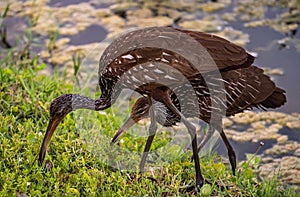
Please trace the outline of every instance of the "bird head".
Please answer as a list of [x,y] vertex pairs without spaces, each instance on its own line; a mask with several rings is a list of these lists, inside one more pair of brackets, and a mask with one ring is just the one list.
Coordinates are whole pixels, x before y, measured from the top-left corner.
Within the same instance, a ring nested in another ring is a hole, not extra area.
[[39,157],[39,161],[41,164],[44,160],[45,155],[50,142],[52,136],[55,130],[61,121],[66,115],[72,111],[73,111],[72,95],[70,94],[65,94],[60,96],[53,101],[50,106],[50,118],[45,136],[40,150]]
[[111,146],[120,138],[122,134],[139,121],[145,118],[148,118],[149,116],[149,110],[150,106],[147,98],[146,97],[142,97],[138,99],[132,108],[131,114],[130,114],[129,118],[125,121],[121,127],[115,135],[111,141]]
[[69,113],[74,110],[73,109],[75,104],[74,101],[74,97],[76,97],[76,95],[70,94],[65,94],[58,97],[53,100],[50,106],[50,118],[61,120]]
[[60,96],[53,101],[50,106],[50,118],[45,136],[40,150],[39,157],[39,161],[41,164],[44,160],[46,152],[50,142],[52,136],[55,130],[63,118],[69,113],[78,109],[84,109],[97,110],[97,111],[106,109],[111,106],[111,99],[108,95],[108,97],[100,97],[100,98],[96,100],[77,94],[65,94]]

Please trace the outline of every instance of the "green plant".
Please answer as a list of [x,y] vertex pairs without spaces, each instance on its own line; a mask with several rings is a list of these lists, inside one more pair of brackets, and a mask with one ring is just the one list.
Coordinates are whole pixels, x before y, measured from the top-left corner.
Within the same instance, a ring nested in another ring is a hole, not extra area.
[[49,53],[53,53],[51,52],[57,48],[57,46],[55,44],[56,41],[58,36],[58,31],[56,30],[51,30],[53,31],[49,31],[48,34],[48,49]]

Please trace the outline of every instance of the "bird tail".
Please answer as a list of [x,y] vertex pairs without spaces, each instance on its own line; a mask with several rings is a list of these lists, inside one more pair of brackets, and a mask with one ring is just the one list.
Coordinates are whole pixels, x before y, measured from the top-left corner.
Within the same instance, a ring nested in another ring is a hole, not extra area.
[[286,98],[285,91],[283,89],[276,87],[276,88],[270,96],[269,96],[263,101],[259,103],[263,108],[277,108],[285,104],[287,100]]

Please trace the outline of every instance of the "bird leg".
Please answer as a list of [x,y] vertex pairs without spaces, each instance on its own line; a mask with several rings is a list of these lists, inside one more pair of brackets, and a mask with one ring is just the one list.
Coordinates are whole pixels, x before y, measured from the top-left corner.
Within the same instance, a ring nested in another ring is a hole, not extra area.
[[157,125],[156,123],[154,110],[152,106],[152,98],[148,96],[149,108],[149,110],[151,121],[149,129],[149,135],[144,149],[141,161],[139,166],[141,173],[143,173],[145,164],[146,163],[146,159],[148,155],[150,148],[156,133],[157,129]]
[[[234,150],[226,136],[223,130],[223,129],[219,132],[226,147],[228,151],[228,155],[232,169],[233,175],[235,175],[236,163],[236,155]],[[201,141],[199,146],[198,147],[198,154],[200,151],[203,147],[208,141],[211,138],[215,131],[215,129],[210,126],[206,134],[204,135],[202,140]]]
[[[215,132],[214,127],[213,129],[210,125],[208,129],[208,130],[204,135],[198,147],[197,152],[199,153],[200,151],[210,139],[214,133]],[[193,160],[193,157],[190,159]]]
[[234,150],[226,136],[222,128],[219,132],[225,145],[226,145],[228,151],[228,155],[229,159],[232,169],[233,175],[235,175],[236,163],[236,155]]
[[181,120],[187,128],[192,140],[192,145],[194,161],[195,165],[196,175],[196,188],[200,189],[204,183],[204,179],[201,173],[199,157],[197,149],[197,138],[196,129],[184,116],[174,105],[170,99],[171,98],[167,99],[166,104],[173,112],[181,118]]
[[200,151],[204,146],[210,139],[214,133],[215,131],[210,125],[208,129],[208,130],[203,137],[198,147],[197,152],[199,153]]

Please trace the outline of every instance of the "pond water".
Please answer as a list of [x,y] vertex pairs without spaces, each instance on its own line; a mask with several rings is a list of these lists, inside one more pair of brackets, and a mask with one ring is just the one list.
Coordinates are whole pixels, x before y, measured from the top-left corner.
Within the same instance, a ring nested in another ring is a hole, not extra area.
[[49,6],[56,7],[62,7],[71,5],[75,5],[83,2],[88,2],[91,0],[69,0],[65,1],[59,0],[50,0],[48,4]]
[[101,26],[97,25],[90,25],[86,30],[82,31],[75,35],[69,37],[71,39],[69,44],[72,45],[78,45],[87,44],[91,43],[100,42],[106,38],[107,33],[108,33],[106,29]]
[[92,0],[64,0],[66,1],[60,0],[50,0],[48,3],[49,6],[54,7],[63,7],[71,5],[75,5],[83,2],[87,2],[91,4],[93,7],[98,8],[107,8],[115,2],[113,0],[107,1],[109,0],[104,1]]

